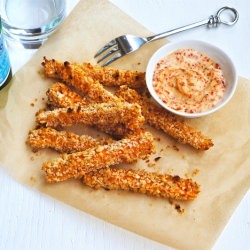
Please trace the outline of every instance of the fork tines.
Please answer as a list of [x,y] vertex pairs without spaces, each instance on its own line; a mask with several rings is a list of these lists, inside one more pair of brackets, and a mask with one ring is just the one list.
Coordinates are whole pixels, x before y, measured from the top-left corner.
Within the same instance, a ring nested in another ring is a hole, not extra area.
[[[106,66],[110,64],[121,57],[122,55],[122,54],[118,46],[116,39],[114,39],[112,40],[101,48],[94,56],[94,58],[95,58],[101,55],[102,53],[104,53],[102,56],[97,62],[98,63],[102,62],[104,60],[114,54],[114,56],[107,60],[102,66]],[[106,53],[103,52],[107,52],[108,53]]]

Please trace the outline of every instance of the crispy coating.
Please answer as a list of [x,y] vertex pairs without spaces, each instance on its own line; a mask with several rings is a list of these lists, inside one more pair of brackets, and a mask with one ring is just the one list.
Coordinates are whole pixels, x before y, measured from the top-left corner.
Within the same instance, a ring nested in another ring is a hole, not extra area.
[[114,95],[103,87],[103,85],[98,82],[88,75],[78,66],[68,62],[59,62],[53,59],[51,60],[44,58],[44,62],[42,64],[44,68],[44,72],[47,77],[58,79],[74,87],[83,93],[83,94],[96,102],[106,102],[117,101],[119,98]]
[[83,151],[89,148],[99,145],[107,144],[113,142],[112,138],[103,139],[105,138],[98,139],[94,139],[93,137],[86,135],[81,135],[81,136],[71,132],[62,131],[58,131],[52,128],[40,128],[35,130],[30,130],[28,135],[28,139],[27,141],[34,151],[36,151],[39,149],[50,148],[55,150],[61,153],[71,153],[76,152]]
[[132,135],[119,141],[115,141],[107,145],[99,145],[81,152],[74,153],[70,154],[63,154],[62,157],[50,161],[43,164],[42,168],[45,173],[47,182],[60,182],[70,178],[81,178],[87,173],[102,168],[122,163],[131,163],[139,159],[147,157],[150,154],[154,152],[153,138],[152,134],[146,131],[142,131],[137,135]]
[[84,98],[78,94],[74,91],[69,88],[64,84],[59,82],[52,84],[48,90],[47,90],[46,94],[48,98],[48,102],[47,100],[48,105],[56,108],[67,107],[71,107],[77,105],[85,105],[90,103],[90,101],[85,98]]
[[168,198],[180,200],[191,200],[197,197],[199,191],[199,185],[195,182],[190,179],[185,179],[178,176],[173,176],[166,174],[161,174],[154,172],[149,172],[144,170],[130,169],[125,169],[109,168],[110,167],[87,173],[83,177],[83,182],[87,185],[91,187],[96,189],[103,188],[110,190],[120,190],[118,189],[129,191],[146,194],[152,196],[164,198]]
[[141,72],[128,70],[124,70],[116,69],[108,67],[101,67],[97,65],[93,65],[89,63],[85,63],[81,65],[79,64],[74,63],[75,68],[76,67],[80,67],[85,73],[93,78],[93,79],[98,81],[105,86],[117,86],[126,85],[130,87],[131,88],[139,88],[144,87],[146,86],[145,73],[146,72]]
[[[90,101],[85,98],[82,97],[74,91],[67,87],[65,84],[57,82],[50,87],[47,92],[48,102],[49,107],[62,108],[72,108],[81,105],[86,105],[91,103]],[[126,135],[129,132],[127,128],[122,124],[112,124],[114,123],[106,125],[100,124],[94,125],[95,128],[101,131],[109,134],[117,138],[121,138],[121,137]]]
[[53,127],[55,128],[59,126],[63,127],[72,125],[77,124],[81,124],[93,126],[94,125],[103,125],[109,132],[109,125],[122,124],[128,131],[136,131],[141,128],[144,122],[144,118],[141,114],[141,110],[139,105],[135,104],[131,104],[126,102],[115,102],[111,103],[92,103],[87,105],[81,106],[81,105],[68,108],[61,108],[50,111],[39,110],[36,115],[36,119],[37,123],[43,126],[48,127]]
[[123,98],[126,101],[132,103],[137,103],[141,106],[143,115],[147,123],[155,128],[163,131],[167,134],[174,138],[179,142],[184,144],[188,144],[199,150],[206,150],[213,146],[212,139],[204,135],[199,131],[195,128],[188,124],[185,120],[178,116],[171,113],[160,107],[154,103],[148,98],[139,94],[134,90],[130,89],[126,86],[122,86],[119,90],[116,91],[116,95]]

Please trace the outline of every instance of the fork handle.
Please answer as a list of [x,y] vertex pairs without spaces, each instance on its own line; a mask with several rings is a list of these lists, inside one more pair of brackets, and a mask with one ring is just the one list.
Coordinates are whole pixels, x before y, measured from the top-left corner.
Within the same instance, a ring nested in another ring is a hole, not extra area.
[[[238,21],[239,17],[239,15],[236,9],[229,7],[223,7],[219,9],[215,15],[212,15],[207,19],[197,22],[184,26],[165,32],[151,36],[145,38],[147,42],[149,42],[163,38],[180,32],[195,28],[201,26],[206,25],[210,28],[211,27],[216,27],[221,23],[229,26],[233,25]],[[221,20],[220,16],[223,11],[229,11],[233,13],[233,17],[232,21]]]

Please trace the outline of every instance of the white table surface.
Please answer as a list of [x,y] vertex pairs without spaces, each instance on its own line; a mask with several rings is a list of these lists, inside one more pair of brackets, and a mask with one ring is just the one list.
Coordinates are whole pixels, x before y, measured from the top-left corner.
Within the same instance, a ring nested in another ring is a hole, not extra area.
[[[154,250],[172,249],[170,247],[162,245],[109,224],[57,201],[22,185],[9,176],[4,169],[0,166],[0,250],[18,249],[27,250],[40,249],[44,250],[93,249],[115,250],[119,249]],[[226,5],[235,7],[239,11],[240,19],[234,27],[224,27],[208,30],[204,27],[169,37],[170,42],[185,39],[200,39],[208,41],[222,48],[229,53],[237,66],[239,75],[244,76],[250,79],[250,52],[249,48],[250,42],[250,1],[246,0],[237,1],[233,0],[213,0],[207,1],[191,0],[187,1],[181,0],[113,0],[111,1],[133,18],[153,32],[161,32],[207,18],[210,14],[214,14],[221,7]],[[250,249],[250,192],[248,192],[232,216],[213,248],[214,249],[241,250]],[[33,56],[34,51],[8,47],[14,73]],[[79,0],[67,0],[67,13],[69,13]]]

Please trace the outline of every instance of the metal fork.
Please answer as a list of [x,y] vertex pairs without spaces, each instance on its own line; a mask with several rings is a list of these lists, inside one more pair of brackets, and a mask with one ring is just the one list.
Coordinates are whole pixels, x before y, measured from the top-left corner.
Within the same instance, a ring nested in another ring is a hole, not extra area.
[[[181,32],[190,29],[201,26],[206,25],[210,28],[211,27],[217,27],[221,23],[229,26],[233,25],[238,21],[239,15],[236,9],[229,7],[223,7],[218,10],[216,14],[208,17],[210,18],[198,22],[165,32],[152,36],[144,38],[129,34],[120,36],[112,40],[103,47],[95,54],[95,58],[102,54],[102,57],[96,62],[98,63],[102,62],[107,59],[105,63],[101,66],[106,66],[112,63],[123,56],[131,53],[139,49],[143,45],[156,40],[167,37],[167,36]],[[226,11],[226,10],[232,13],[233,17],[231,21],[221,20],[220,16],[222,12]]]

